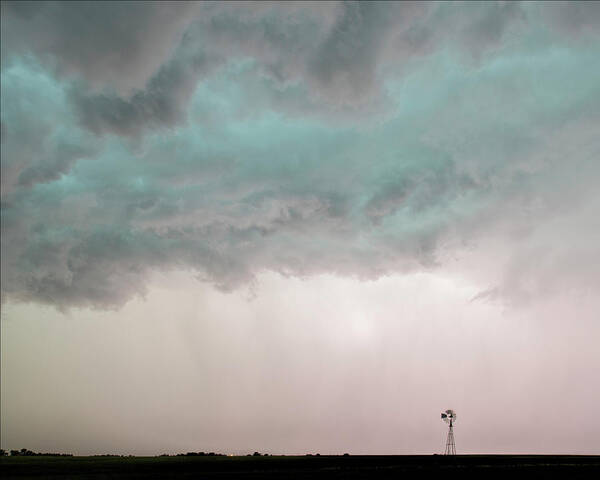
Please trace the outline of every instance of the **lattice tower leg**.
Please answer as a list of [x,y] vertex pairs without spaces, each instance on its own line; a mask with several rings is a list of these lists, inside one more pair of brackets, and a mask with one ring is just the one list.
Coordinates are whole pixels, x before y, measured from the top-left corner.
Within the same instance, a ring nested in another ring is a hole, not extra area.
[[447,438],[445,453],[445,455],[456,455],[456,450],[454,438],[452,422],[449,427]]

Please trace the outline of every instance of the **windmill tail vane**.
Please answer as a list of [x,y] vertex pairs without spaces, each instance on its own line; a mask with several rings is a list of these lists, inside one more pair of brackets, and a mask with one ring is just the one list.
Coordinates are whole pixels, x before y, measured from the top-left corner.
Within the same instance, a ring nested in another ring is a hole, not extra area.
[[453,429],[453,424],[456,420],[456,414],[453,410],[449,409],[441,413],[441,417],[445,422],[449,424],[449,428],[446,442],[445,455],[456,455],[456,450]]

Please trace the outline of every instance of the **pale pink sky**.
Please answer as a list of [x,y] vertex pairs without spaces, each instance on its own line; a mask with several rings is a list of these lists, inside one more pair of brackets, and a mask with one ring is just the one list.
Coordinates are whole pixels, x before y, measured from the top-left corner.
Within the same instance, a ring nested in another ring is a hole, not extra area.
[[299,453],[429,454],[442,451],[446,428],[438,413],[449,407],[459,412],[455,432],[458,453],[596,453],[600,452],[599,421],[596,411],[600,388],[597,378],[600,355],[597,346],[600,330],[597,320],[598,300],[591,295],[569,294],[525,307],[504,307],[483,300],[470,301],[478,289],[462,279],[438,273],[388,277],[368,282],[325,276],[302,280],[270,274],[261,275],[253,292],[219,293],[183,273],[156,277],[146,299],[133,301],[117,312],[75,310],[67,314],[30,305],[5,305],[2,316],[2,447],[68,451],[78,454],[107,453],[153,454],[192,451]]

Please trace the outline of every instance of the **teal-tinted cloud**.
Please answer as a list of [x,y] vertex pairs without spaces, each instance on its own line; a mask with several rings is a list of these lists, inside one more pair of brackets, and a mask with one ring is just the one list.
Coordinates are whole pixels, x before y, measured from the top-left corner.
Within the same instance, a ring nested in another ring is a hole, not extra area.
[[[438,4],[399,11],[415,22],[392,22],[379,12],[344,11],[318,23],[310,11],[294,10],[287,21],[298,21],[299,11],[316,34],[314,45],[301,28],[282,38],[271,18],[284,16],[283,11],[223,11],[188,36],[143,88],[129,98],[111,91],[91,92],[81,79],[57,74],[33,56],[14,56],[2,69],[2,292],[9,297],[61,306],[88,305],[104,308],[121,305],[136,294],[143,294],[149,273],[156,269],[188,269],[225,290],[249,283],[259,271],[270,270],[301,276],[325,272],[369,278],[389,273],[434,266],[465,245],[485,244],[486,238],[507,235],[509,250],[527,251],[533,238],[546,265],[564,265],[570,254],[552,225],[566,225],[581,232],[577,250],[587,254],[573,259],[568,282],[593,278],[598,273],[588,266],[599,257],[592,241],[595,230],[587,206],[596,204],[599,154],[600,69],[597,65],[598,39],[589,33],[585,40],[534,16],[535,9],[478,5],[471,15],[467,5],[456,11]],[[513,266],[493,292],[518,297],[542,270],[531,260],[524,269]],[[378,58],[376,63],[344,56],[344,45],[353,31],[365,38],[363,47]],[[221,39],[216,46],[197,52],[195,41],[205,38]],[[434,21],[460,26],[459,33],[432,30]],[[242,22],[248,29],[234,38],[232,26]],[[502,18],[493,20],[488,14],[501,8]],[[488,35],[482,46],[464,46]],[[400,52],[392,52],[395,39],[402,39]],[[483,26],[498,21],[490,33]],[[335,24],[344,26],[341,31],[327,29]],[[305,41],[295,50],[294,38]],[[285,64],[286,51],[295,60]]]

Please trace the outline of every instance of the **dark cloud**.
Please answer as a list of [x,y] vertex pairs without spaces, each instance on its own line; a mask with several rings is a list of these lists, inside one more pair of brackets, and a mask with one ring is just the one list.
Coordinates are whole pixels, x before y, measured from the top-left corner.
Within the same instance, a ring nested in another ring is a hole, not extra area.
[[2,61],[10,61],[15,55],[30,52],[37,55],[61,73],[82,75],[88,83],[97,88],[109,87],[123,93],[144,87],[148,79],[152,77],[169,57],[179,42],[182,34],[193,17],[193,11],[198,8],[196,2],[151,2],[119,1],[95,2],[91,1],[73,2],[16,1],[2,3]]
[[581,38],[590,35],[596,36],[600,34],[600,3],[595,1],[590,2],[580,1],[559,1],[545,5],[541,13],[550,20],[552,26],[562,32],[572,37]]
[[[290,112],[319,114],[336,112],[355,117],[383,110],[388,102],[381,79],[384,72],[400,68],[413,57],[428,54],[454,44],[478,58],[500,46],[513,25],[524,25],[540,14],[516,2],[473,2],[453,4],[416,2],[283,3],[155,2],[149,4],[139,2],[6,2],[3,11],[3,59],[9,60],[21,52],[32,52],[61,72],[81,75],[83,80],[72,97],[80,111],[82,122],[94,132],[110,132],[122,135],[137,135],[148,129],[173,126],[185,119],[187,102],[198,83],[217,67],[244,58],[254,59],[261,72],[279,86],[270,93],[272,104]],[[597,8],[575,1],[542,9],[556,28],[577,33],[593,27]],[[300,88],[301,96],[289,94],[289,86]],[[101,91],[89,92],[88,87]]]
[[471,3],[467,5],[469,16],[469,22],[465,24],[462,33],[463,35],[462,42],[466,47],[477,55],[487,48],[494,47],[501,44],[502,39],[507,30],[517,21],[525,21],[526,15],[519,2],[494,2],[479,4],[476,9]]
[[376,223],[402,209],[409,211],[411,215],[417,216],[426,211],[449,195],[448,200],[452,201],[452,196],[459,192],[466,194],[470,188],[475,187],[474,181],[467,175],[459,171],[452,159],[447,157],[442,152],[428,151],[417,153],[420,162],[412,159],[403,160],[398,166],[387,171],[386,176],[381,185],[371,197],[366,206],[366,215]]
[[[279,86],[271,94],[273,104],[290,112],[362,115],[385,109],[385,94],[382,89],[381,74],[390,61],[400,64],[415,55],[430,52],[442,44],[442,38],[426,20],[435,9],[433,4],[418,2],[348,2],[336,4],[264,4],[243,3],[238,5],[186,2],[168,6],[159,2],[147,6],[139,2],[59,4],[51,3],[9,4],[2,18],[7,27],[3,35],[6,59],[22,52],[33,52],[62,72],[81,75],[82,79],[72,96],[84,124],[95,132],[110,132],[123,135],[138,135],[149,128],[174,126],[185,118],[186,103],[197,84],[218,66],[247,58],[253,59],[261,72]],[[474,24],[465,23],[466,14],[458,9],[443,14],[442,29],[461,25],[463,41],[476,48],[498,40],[515,7],[489,8],[478,8],[482,12]],[[291,87],[299,87],[304,92],[301,98],[276,94]],[[430,46],[422,49],[420,42]]]
[[122,135],[137,135],[149,129],[174,126],[185,119],[189,100],[194,91],[199,77],[214,68],[220,62],[208,58],[200,52],[193,55],[179,56],[163,66],[155,76],[151,78],[146,88],[138,91],[129,98],[124,99],[115,94],[87,94],[77,87],[72,90],[72,99],[80,116],[82,124],[93,132],[100,134],[107,132]]
[[309,62],[309,71],[324,98],[342,103],[350,101],[356,102],[376,88],[376,74],[382,45],[387,39],[393,26],[397,23],[406,21],[407,13],[415,9],[412,3],[394,4],[375,2],[369,3],[357,2],[344,4],[343,12],[325,39],[317,48]]
[[[289,4],[252,3],[231,4],[182,2],[176,3],[106,2],[102,4],[90,2],[70,3],[19,2],[7,4],[3,12],[3,58],[9,59],[22,52],[32,52],[61,72],[83,76],[72,96],[83,123],[93,131],[136,136],[149,129],[172,126],[185,120],[187,102],[197,85],[218,66],[249,57],[255,61],[259,70],[277,86],[270,94],[272,104],[289,112],[350,116],[356,119],[363,115],[387,110],[381,75],[391,65],[401,65],[415,55],[430,53],[451,39],[479,55],[484,49],[499,43],[508,24],[520,15],[517,4],[497,4],[460,7],[414,2],[361,2]],[[289,95],[289,87],[298,87],[303,94]]]
[[78,145],[66,144],[60,144],[50,157],[41,156],[38,160],[35,165],[31,165],[19,173],[18,181],[19,185],[26,186],[31,186],[36,183],[47,182],[58,179],[62,175],[68,172],[77,160],[93,155],[93,150]]

